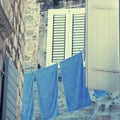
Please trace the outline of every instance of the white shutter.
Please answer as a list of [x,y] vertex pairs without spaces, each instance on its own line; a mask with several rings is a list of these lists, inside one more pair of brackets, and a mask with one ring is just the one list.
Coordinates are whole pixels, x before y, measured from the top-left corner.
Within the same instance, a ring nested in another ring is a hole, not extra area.
[[[52,9],[48,11],[48,24],[47,45],[47,49],[46,62],[46,66],[48,66],[55,63],[58,63],[63,60],[81,51],[81,50],[84,51],[85,41],[85,8],[76,8],[74,9]],[[84,58],[84,53],[83,56]]]
[[53,33],[52,48],[52,62],[55,62],[60,61],[65,59],[65,41],[66,29],[65,25],[66,27],[66,15],[53,15]]
[[66,44],[65,43],[67,38],[66,36],[68,31],[66,30],[68,25],[66,24],[68,24],[67,19],[68,21],[68,15],[66,10],[64,9],[50,9],[52,10],[48,10],[48,23],[47,38],[47,47],[46,62],[46,66],[53,65],[51,64],[58,63],[60,61],[65,59],[65,52],[66,46],[65,46]]
[[120,80],[119,71],[120,67],[119,65],[120,59],[119,53],[120,55],[119,40],[119,1],[117,0],[87,0],[87,28],[86,26],[87,31],[86,52],[87,56],[86,63],[87,63],[86,68],[87,81],[87,85],[89,88],[107,90],[113,91],[116,90],[120,90]]
[[71,32],[72,36],[72,55],[74,55],[79,52],[82,51],[83,53],[83,60],[85,56],[84,52],[85,48],[85,9],[83,8],[79,9],[76,9],[76,11],[74,10],[73,9],[71,13],[72,19],[72,34]]

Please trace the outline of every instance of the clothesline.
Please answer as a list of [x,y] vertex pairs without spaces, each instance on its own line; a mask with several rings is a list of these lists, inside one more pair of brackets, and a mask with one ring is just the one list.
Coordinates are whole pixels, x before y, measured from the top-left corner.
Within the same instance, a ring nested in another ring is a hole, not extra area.
[[[39,107],[41,112],[42,120],[47,120],[51,118],[56,117],[59,115],[58,104],[58,64],[55,64],[50,66],[39,69],[33,72],[33,71],[25,74],[25,77],[27,75],[24,80],[24,86],[25,90],[23,95],[23,102],[21,116],[21,120],[32,120],[34,105],[33,86],[34,77],[36,77],[37,88],[38,90]],[[74,111],[79,109],[83,109],[85,107],[90,105],[91,103],[89,92],[86,86],[85,85],[85,76],[84,69],[83,65],[82,52],[79,53],[61,62],[60,63],[60,69],[63,83],[64,89],[65,94],[64,95],[66,99],[67,110],[70,111]],[[96,92],[95,96],[96,95],[100,96],[101,93],[97,91]],[[27,91],[32,91],[31,93]],[[29,101],[32,100],[31,102]]]

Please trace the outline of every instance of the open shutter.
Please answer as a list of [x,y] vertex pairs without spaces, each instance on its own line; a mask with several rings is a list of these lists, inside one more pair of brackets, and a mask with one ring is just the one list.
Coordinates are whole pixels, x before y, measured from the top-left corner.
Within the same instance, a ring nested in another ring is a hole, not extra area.
[[17,70],[12,62],[9,57],[6,57],[5,66],[5,75],[4,86],[4,90],[3,103],[2,118],[2,120],[16,120],[16,108],[17,98],[17,94],[18,78],[18,74]]
[[120,59],[119,32],[119,0],[87,0],[87,28],[86,26],[87,31],[87,35],[86,50],[87,55],[86,64],[87,62],[86,69],[87,81],[87,85],[89,88],[107,90],[113,91],[116,90],[120,90],[120,74],[119,76],[120,69],[120,65],[119,67],[120,61],[119,57]]

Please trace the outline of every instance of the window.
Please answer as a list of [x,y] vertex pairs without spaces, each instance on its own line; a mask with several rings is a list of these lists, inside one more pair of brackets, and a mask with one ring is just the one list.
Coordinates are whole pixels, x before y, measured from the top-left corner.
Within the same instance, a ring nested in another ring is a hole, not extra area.
[[[46,64],[47,66],[56,63],[58,63],[63,60],[81,51],[84,51],[85,48],[85,8],[77,8],[75,9],[52,9],[48,11],[48,26],[47,43],[47,49]],[[84,52],[83,53],[83,60],[84,58]]]

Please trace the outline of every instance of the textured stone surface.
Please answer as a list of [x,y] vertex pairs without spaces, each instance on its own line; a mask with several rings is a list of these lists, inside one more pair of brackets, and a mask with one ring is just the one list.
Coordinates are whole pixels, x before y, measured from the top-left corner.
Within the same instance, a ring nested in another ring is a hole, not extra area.
[[[18,71],[19,75],[19,80],[17,94],[17,108],[16,119],[18,120],[20,119],[21,103],[22,94],[23,78],[23,66],[24,48],[25,40],[24,35],[25,29],[24,8],[25,1],[23,0],[1,0],[1,5],[5,14],[5,17],[2,17],[6,20],[4,20],[4,24],[6,27],[8,34],[3,35],[0,30],[0,35],[2,38],[0,37],[0,67],[0,71],[3,70],[3,66],[2,66],[4,62],[5,58],[5,54],[7,54],[12,60],[14,64]],[[5,21],[8,21],[10,26],[11,26],[11,30],[10,27],[7,25],[9,24]],[[0,81],[2,81],[1,79],[0,77]],[[3,40],[3,43],[1,43],[2,42]]]
[[[120,116],[120,112],[119,114],[120,108],[119,109],[120,103],[116,103],[120,101],[120,98],[117,99],[118,100],[111,98],[113,99],[111,100],[105,100],[108,98],[109,94],[103,97],[97,99],[92,95],[93,91],[91,90],[89,90],[91,99],[92,100],[92,104],[90,106],[86,107],[81,110],[79,110],[72,112],[68,112],[67,109],[66,102],[64,94],[64,90],[62,81],[57,84],[59,85],[58,92],[58,102],[59,112],[59,116],[53,119],[54,120],[119,120]],[[34,120],[39,120],[37,119],[41,120],[39,108],[38,101],[37,91],[36,84],[35,82],[35,112],[34,110],[35,115]],[[114,94],[114,97],[117,96],[118,92],[115,92],[111,94]],[[109,107],[110,105],[110,109]]]
[[112,120],[110,115],[103,115],[95,117],[95,119],[93,120]]
[[40,5],[38,2],[37,4],[35,0],[28,0],[26,1],[25,12],[25,22],[26,20],[25,29],[26,27],[25,36],[25,52],[24,67],[27,68],[36,68],[38,63],[38,47],[39,31],[40,15]]

